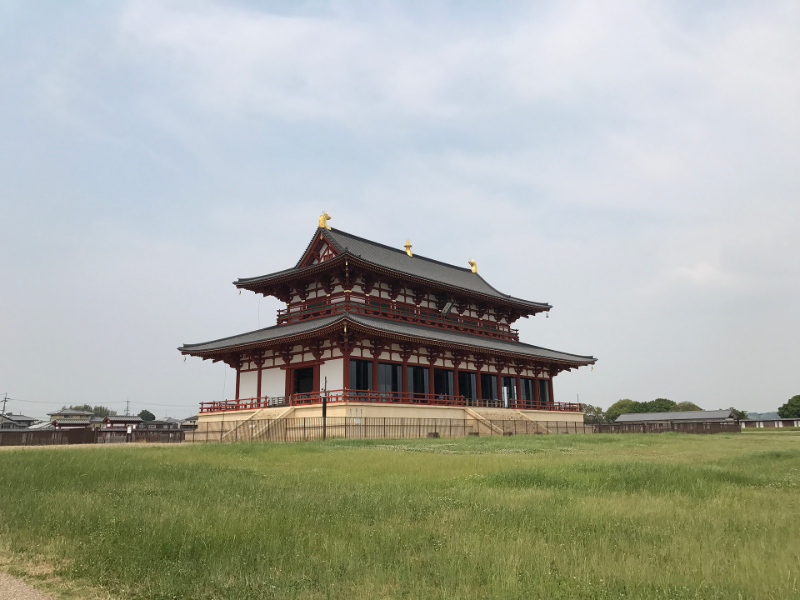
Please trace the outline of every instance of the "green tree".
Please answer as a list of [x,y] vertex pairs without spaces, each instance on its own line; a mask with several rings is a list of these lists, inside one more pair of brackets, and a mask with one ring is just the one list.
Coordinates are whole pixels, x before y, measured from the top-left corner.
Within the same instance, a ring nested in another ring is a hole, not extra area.
[[657,398],[655,400],[643,403],[646,409],[640,412],[652,413],[667,412],[671,411],[676,404],[674,401],[664,398]]
[[584,423],[589,424],[598,424],[606,422],[606,415],[600,406],[596,407],[589,404],[584,404]]
[[748,414],[746,411],[742,411],[738,410],[733,407],[728,408],[733,412],[735,417],[739,420],[745,420],[749,419]]
[[778,409],[778,413],[781,418],[800,418],[800,395],[795,395],[779,408]]
[[697,405],[693,403],[688,401],[683,401],[685,402],[680,402],[674,405],[670,412],[693,411],[702,411],[703,409]]
[[156,419],[155,415],[146,409],[141,411],[138,415],[143,421],[152,421]]
[[606,411],[606,419],[610,422],[614,422],[622,413],[643,412],[642,408],[642,404],[629,399],[621,399],[610,406]]

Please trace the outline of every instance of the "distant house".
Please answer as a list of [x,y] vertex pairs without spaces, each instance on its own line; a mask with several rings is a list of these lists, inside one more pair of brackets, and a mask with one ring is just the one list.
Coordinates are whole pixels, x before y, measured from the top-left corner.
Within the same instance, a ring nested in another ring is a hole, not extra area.
[[180,426],[181,430],[188,431],[195,431],[198,427],[198,416],[196,415],[191,417],[184,419],[180,422]]
[[[773,419],[752,419],[752,416],[750,419],[741,421],[742,428],[770,428],[793,427],[800,427],[800,418],[791,419],[793,418],[783,419],[779,418]],[[748,413],[749,415],[753,413]]]
[[63,408],[59,411],[48,414],[51,422],[59,421],[62,422],[69,419],[90,420],[94,413],[91,411],[78,410]]
[[168,417],[163,418],[165,419],[161,419],[143,422],[139,427],[140,430],[153,431],[177,431],[181,429],[181,421]]
[[0,429],[13,430],[26,429],[38,421],[38,420],[32,417],[28,417],[21,414],[15,415],[11,413],[8,413],[4,415],[0,415]]
[[133,430],[137,429],[142,422],[141,418],[137,416],[120,415],[116,415],[104,417],[101,431],[127,431],[129,426]]
[[89,418],[65,418],[63,419],[56,419],[51,421],[51,424],[55,430],[85,429],[89,427],[91,422]]
[[737,419],[734,413],[729,408],[724,410],[700,411],[663,412],[655,413],[624,413],[618,417],[615,423],[647,423],[662,422],[666,423],[671,422],[736,422]]

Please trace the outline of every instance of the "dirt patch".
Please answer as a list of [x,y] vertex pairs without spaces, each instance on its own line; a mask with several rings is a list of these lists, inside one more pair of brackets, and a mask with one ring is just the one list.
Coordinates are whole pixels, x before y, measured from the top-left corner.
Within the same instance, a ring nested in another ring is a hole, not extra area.
[[55,597],[37,590],[22,580],[7,574],[0,572],[0,600],[56,600]]

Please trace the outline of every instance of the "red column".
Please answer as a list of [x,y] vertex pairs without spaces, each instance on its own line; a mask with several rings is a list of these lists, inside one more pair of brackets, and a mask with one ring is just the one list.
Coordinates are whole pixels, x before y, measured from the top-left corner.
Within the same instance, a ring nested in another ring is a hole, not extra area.
[[262,371],[263,361],[256,364],[258,368],[257,375],[257,392],[256,397],[259,398],[261,397],[262,377]]
[[235,399],[239,400],[240,381],[240,377],[241,365],[239,365],[236,369],[236,380]]
[[375,352],[373,355],[372,366],[372,390],[377,392],[379,389],[379,366],[378,360],[379,352]]
[[539,382],[538,374],[536,374],[533,379],[534,393],[534,404],[536,408],[539,408],[540,403]]
[[347,391],[350,387],[350,353],[348,352],[342,354],[343,366],[343,388]]
[[549,385],[548,384],[549,400],[551,406],[554,405],[554,399],[553,380],[553,376],[551,372],[550,374]]
[[320,380],[320,364],[313,365],[313,391],[321,391]]
[[433,363],[429,363],[429,373],[428,390],[428,394],[435,394],[434,377],[434,368]]
[[454,361],[453,378],[453,395],[457,397],[460,395],[459,384],[459,370],[458,366]]
[[518,373],[516,376],[516,399],[515,406],[519,405],[522,401],[522,397],[521,378]]
[[408,386],[408,359],[406,358],[402,362],[401,387],[403,395],[407,395],[409,393]]
[[476,394],[478,405],[482,399],[482,394],[481,373],[480,369],[477,364],[478,369],[476,375]]
[[502,402],[503,398],[502,389],[502,379],[503,375],[501,370],[497,370],[497,398]]

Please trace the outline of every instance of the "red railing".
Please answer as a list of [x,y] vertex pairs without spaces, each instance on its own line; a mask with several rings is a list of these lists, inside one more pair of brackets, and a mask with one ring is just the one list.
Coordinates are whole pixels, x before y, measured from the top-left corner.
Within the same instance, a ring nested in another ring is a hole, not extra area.
[[497,322],[455,314],[444,316],[434,310],[402,304],[396,305],[387,300],[365,297],[368,302],[334,302],[334,300],[346,298],[343,292],[317,302],[312,301],[302,308],[278,309],[277,314],[278,325],[347,312],[437,327],[451,330],[477,334],[504,340],[519,341],[518,330]]
[[323,394],[327,394],[327,403],[353,402],[415,405],[465,407],[479,407],[505,409],[582,412],[582,405],[577,403],[537,403],[532,400],[524,400],[510,399],[506,401],[495,399],[473,399],[460,396],[437,394],[416,394],[410,393],[352,390],[330,390],[326,392],[314,392],[293,395],[289,397],[255,398],[200,403],[200,413],[206,413],[262,409],[260,408],[316,405],[322,403]]

